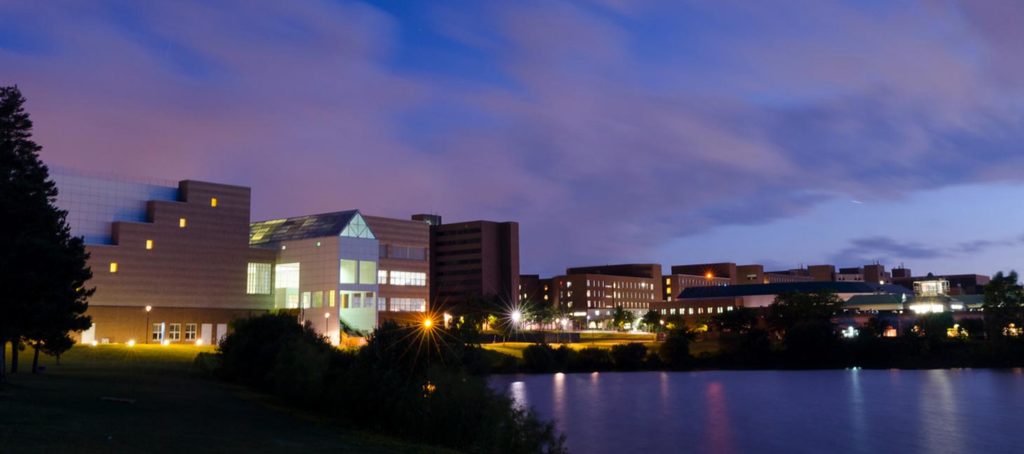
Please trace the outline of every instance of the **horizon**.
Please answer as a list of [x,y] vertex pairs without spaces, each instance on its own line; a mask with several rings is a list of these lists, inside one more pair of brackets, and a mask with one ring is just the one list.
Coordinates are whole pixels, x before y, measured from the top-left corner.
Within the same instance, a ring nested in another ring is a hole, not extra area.
[[0,82],[22,88],[45,163],[82,171],[171,180],[195,179],[253,188],[252,219],[269,219],[348,209],[402,219],[419,212],[439,214],[445,219],[519,222],[523,274],[557,275],[569,267],[619,263],[758,263],[773,271],[826,262],[841,267],[880,262],[889,270],[902,263],[916,274],[990,274],[1023,268],[1024,214],[1013,202],[1024,199],[1021,67],[1015,46],[1024,40],[1024,6],[1012,3],[926,2],[754,5],[689,2],[534,4],[429,3],[409,5],[312,1],[280,6],[271,3],[177,8],[178,4],[2,5],[0,11],[12,24],[0,33]]

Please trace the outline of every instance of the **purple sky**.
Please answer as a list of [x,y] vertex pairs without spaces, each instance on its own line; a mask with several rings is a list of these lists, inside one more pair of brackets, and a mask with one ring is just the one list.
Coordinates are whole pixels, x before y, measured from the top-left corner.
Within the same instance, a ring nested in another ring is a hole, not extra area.
[[194,178],[252,186],[256,219],[355,208],[371,214],[404,217],[416,212],[436,212],[453,221],[473,218],[520,221],[524,272],[555,273],[571,265],[648,261],[670,264],[710,261],[763,262],[773,268],[827,262],[850,266],[877,259],[890,266],[904,262],[916,272],[991,272],[1020,267],[1024,235],[1024,2],[1016,1],[638,1],[608,0],[588,2],[376,1],[0,2],[0,84],[18,84],[26,95],[46,161],[60,166],[170,179]]

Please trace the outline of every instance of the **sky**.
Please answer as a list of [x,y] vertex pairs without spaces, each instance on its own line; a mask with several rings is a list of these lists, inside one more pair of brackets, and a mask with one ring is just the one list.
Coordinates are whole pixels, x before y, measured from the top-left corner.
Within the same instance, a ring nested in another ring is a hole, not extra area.
[[356,208],[368,214],[405,218],[414,213],[438,213],[447,221],[483,219],[520,222],[522,272],[551,275],[569,266],[632,262],[672,264],[731,261],[782,269],[820,263],[905,265],[916,273],[991,273],[1024,265],[1024,3],[1016,0],[958,1],[789,1],[781,2],[656,0],[530,1],[176,1],[0,1],[0,84],[21,87],[46,163],[69,168],[172,180],[197,179],[252,186],[255,220]]

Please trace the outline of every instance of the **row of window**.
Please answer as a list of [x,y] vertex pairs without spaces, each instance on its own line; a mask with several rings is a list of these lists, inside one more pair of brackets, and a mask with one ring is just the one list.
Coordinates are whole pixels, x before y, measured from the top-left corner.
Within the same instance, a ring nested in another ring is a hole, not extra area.
[[385,284],[399,286],[426,286],[426,273],[422,272],[396,271],[378,270],[378,284]]
[[385,258],[411,260],[418,260],[422,261],[427,259],[427,249],[419,247],[410,247],[380,244],[380,258]]
[[391,298],[387,303],[390,303],[390,310],[384,298],[378,298],[378,311],[406,312],[426,312],[426,300],[421,298]]
[[[158,343],[164,340],[175,341],[182,341],[182,323],[154,323],[152,326],[151,340]],[[184,338],[185,341],[195,341],[197,338],[197,323],[185,323]]]
[[660,313],[664,315],[684,315],[719,314],[733,310],[733,306],[728,306],[724,307],[707,307],[706,310],[702,307],[695,308],[679,308],[677,312],[677,308],[665,309],[661,309]]

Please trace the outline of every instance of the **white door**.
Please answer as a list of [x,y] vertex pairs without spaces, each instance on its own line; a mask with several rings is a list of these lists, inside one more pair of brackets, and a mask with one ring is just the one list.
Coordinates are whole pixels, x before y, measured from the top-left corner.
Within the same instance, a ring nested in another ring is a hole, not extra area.
[[201,326],[201,339],[203,345],[212,345],[213,335],[213,328],[212,324],[208,323],[203,323]]
[[82,332],[81,339],[82,344],[92,344],[95,340],[96,324],[91,324],[90,328]]
[[219,323],[216,327],[216,341],[218,345],[223,341],[227,334],[227,324]]

